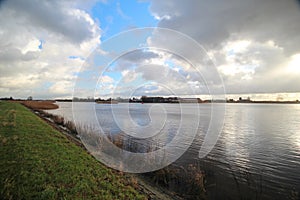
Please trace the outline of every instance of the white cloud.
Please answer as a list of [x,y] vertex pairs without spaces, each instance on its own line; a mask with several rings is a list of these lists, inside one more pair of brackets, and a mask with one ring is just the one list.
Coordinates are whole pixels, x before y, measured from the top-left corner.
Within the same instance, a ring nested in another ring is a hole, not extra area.
[[114,79],[109,76],[105,75],[101,77],[100,80],[101,83],[110,83],[114,82]]
[[[187,61],[180,57],[169,52],[156,49],[140,49],[132,53],[123,55],[120,59],[116,61],[108,71],[111,73],[121,73],[121,79],[113,82],[116,86],[113,92],[114,95],[124,96],[133,95],[137,96],[146,95],[192,95],[196,92],[207,92],[206,90],[204,81],[201,76]],[[101,95],[107,95],[108,91],[103,91]]]
[[74,85],[71,81],[67,81],[63,80],[64,81],[57,81],[49,88],[49,92],[52,93],[58,94],[58,95],[62,96],[66,96],[70,95],[70,91],[72,91],[72,90],[74,86]]
[[251,41],[247,40],[240,40],[236,41],[230,41],[224,46],[224,50],[227,51],[228,54],[232,54],[241,53],[245,52],[251,43]]
[[13,96],[17,98],[26,98],[29,94],[41,98],[50,98],[63,96],[71,96],[73,91],[72,87],[76,78],[76,74],[85,59],[90,53],[100,42],[100,30],[99,26],[86,11],[80,8],[83,5],[78,1],[41,1],[31,0],[29,1],[13,0],[11,1],[2,1],[0,9],[0,44],[1,48],[0,53],[0,96]]
[[121,82],[128,83],[132,82],[136,79],[137,75],[134,71],[126,70],[125,70],[121,72],[122,76]]
[[40,51],[39,46],[41,42],[39,41],[41,40],[39,40],[35,38],[35,39],[30,40],[32,41],[28,41],[27,45],[22,49],[21,50],[22,54],[26,54],[28,52],[33,52]]

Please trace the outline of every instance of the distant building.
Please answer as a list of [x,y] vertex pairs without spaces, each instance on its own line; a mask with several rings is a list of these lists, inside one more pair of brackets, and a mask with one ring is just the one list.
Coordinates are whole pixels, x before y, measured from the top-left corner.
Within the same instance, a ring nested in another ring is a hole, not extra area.
[[181,103],[198,103],[198,99],[196,98],[180,98],[179,101]]
[[250,98],[251,97],[247,97],[247,99],[244,99],[241,97],[240,96],[238,102],[243,103],[248,103],[252,102]]

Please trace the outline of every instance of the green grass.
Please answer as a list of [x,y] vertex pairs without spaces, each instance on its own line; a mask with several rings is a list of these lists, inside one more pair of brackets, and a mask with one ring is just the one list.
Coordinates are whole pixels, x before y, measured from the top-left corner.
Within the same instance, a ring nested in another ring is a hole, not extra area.
[[96,160],[85,151],[71,142],[61,133],[57,131],[27,109],[18,103],[0,102],[0,199],[147,199],[144,195],[135,190],[133,186],[124,177],[103,165]]

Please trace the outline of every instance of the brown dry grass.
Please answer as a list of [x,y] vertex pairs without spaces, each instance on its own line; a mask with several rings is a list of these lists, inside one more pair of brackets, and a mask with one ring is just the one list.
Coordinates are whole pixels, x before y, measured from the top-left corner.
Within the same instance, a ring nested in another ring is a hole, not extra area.
[[32,109],[40,109],[44,110],[53,109],[57,109],[59,106],[53,103],[56,101],[21,101],[23,102],[19,102],[21,103],[27,107],[31,108]]

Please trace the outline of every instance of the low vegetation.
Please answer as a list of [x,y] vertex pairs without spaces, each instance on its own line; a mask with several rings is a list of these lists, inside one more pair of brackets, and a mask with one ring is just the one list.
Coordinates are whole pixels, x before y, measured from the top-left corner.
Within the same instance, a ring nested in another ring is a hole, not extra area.
[[20,104],[16,103],[0,101],[0,195],[1,199],[145,199],[147,198],[136,189],[135,182],[112,170],[104,166],[96,160],[85,151],[71,142],[61,133],[55,130],[41,119]]
[[31,108],[32,109],[41,109],[45,110],[52,109],[57,109],[59,106],[55,104],[54,105],[55,101],[40,101],[32,100],[30,101],[20,101],[21,103],[27,107]]
[[[203,170],[201,170],[200,164],[195,161],[190,163],[172,164],[159,170],[142,174],[142,176],[148,180],[152,181],[156,185],[165,188],[184,199],[191,200],[197,200],[206,199],[205,180],[205,174]],[[124,149],[131,152],[145,153],[154,151],[160,148],[160,143],[154,140],[143,141],[137,141],[129,137],[125,134],[121,133],[120,134],[111,136],[109,138],[114,144],[120,148]]]
[[205,180],[205,176],[203,171],[202,171],[197,163],[192,163],[182,166],[174,165],[170,165],[160,170],[143,174],[144,177],[153,181],[157,185],[168,189],[178,195],[187,200],[199,200],[206,199],[206,193],[204,185]]

